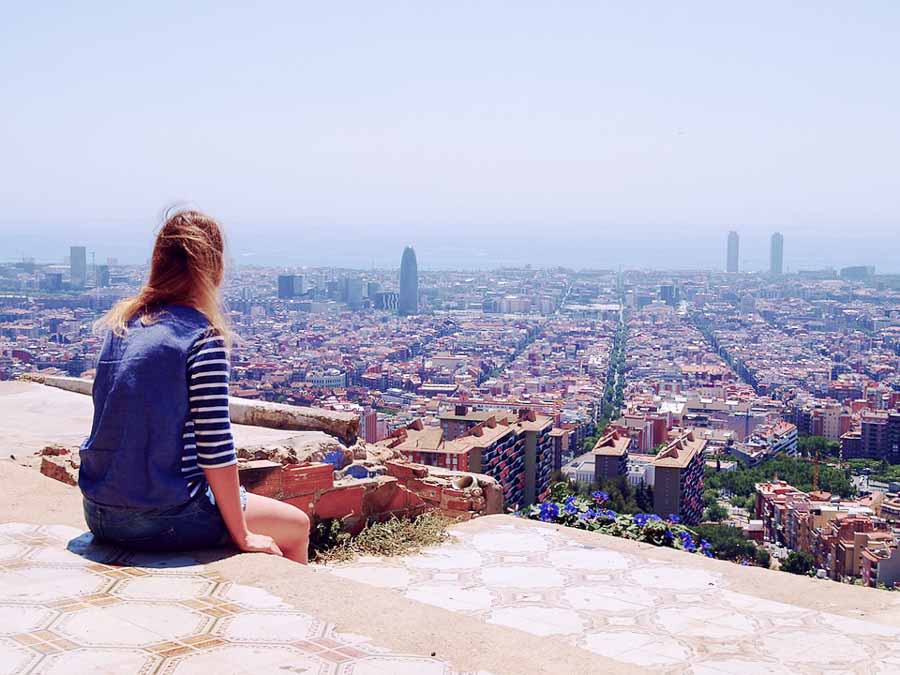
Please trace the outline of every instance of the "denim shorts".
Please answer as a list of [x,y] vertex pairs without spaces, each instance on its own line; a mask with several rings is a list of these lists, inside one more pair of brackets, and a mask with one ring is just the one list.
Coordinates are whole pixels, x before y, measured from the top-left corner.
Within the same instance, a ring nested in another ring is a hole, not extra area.
[[[167,552],[227,546],[231,541],[229,533],[213,497],[211,489],[207,488],[183,505],[159,509],[133,508],[101,505],[84,497],[84,516],[90,530],[98,540],[115,544],[130,550]],[[240,495],[242,507],[246,508],[246,492],[242,486]]]

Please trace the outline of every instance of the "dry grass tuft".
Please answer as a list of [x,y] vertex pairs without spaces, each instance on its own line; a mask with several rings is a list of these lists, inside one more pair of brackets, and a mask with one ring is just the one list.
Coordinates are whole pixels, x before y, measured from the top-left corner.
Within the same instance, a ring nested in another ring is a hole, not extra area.
[[413,553],[425,547],[440,544],[448,538],[447,529],[454,521],[435,511],[429,511],[413,519],[393,518],[387,521],[368,524],[355,538],[345,534],[338,535],[335,545],[316,549],[314,553],[315,562],[325,563],[344,562],[352,560],[359,556],[380,556],[389,557]]

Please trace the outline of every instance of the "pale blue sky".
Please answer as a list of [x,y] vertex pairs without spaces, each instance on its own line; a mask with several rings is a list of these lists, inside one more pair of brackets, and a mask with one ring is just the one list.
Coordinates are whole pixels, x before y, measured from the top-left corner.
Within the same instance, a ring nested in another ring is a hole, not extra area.
[[212,2],[6,4],[0,29],[0,258],[57,256],[75,238],[103,256],[143,259],[159,211],[173,200],[191,200],[225,221],[237,260],[302,264],[398,264],[403,244],[415,243],[422,268],[501,262],[722,267],[726,232],[733,227],[742,233],[742,257],[749,267],[765,267],[769,232],[785,232],[785,264],[791,268],[868,262],[900,271],[900,86],[900,3],[891,0],[862,2],[594,2],[261,2],[248,9]]

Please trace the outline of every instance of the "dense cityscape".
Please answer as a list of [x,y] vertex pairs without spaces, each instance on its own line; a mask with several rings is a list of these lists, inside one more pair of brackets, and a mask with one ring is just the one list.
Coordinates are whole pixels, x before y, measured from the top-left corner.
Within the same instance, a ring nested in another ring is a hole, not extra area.
[[[539,503],[563,476],[585,486],[619,484],[625,489],[651,495],[646,511],[675,515],[687,525],[725,521],[781,559],[800,556],[821,576],[892,588],[900,577],[900,440],[900,283],[865,266],[784,273],[784,237],[773,234],[769,269],[760,273],[739,271],[739,235],[732,231],[726,238],[723,272],[510,268],[487,271],[432,272],[411,246],[403,250],[399,269],[370,269],[231,267],[225,286],[225,302],[238,339],[232,352],[231,393],[237,397],[323,408],[358,415],[364,441],[400,450],[409,460],[444,468],[485,473],[498,479],[510,511]],[[147,271],[73,246],[68,260],[42,265],[27,259],[0,266],[0,379],[14,379],[26,373],[89,377],[102,341],[91,325],[119,299],[136,291]],[[804,483],[789,484],[792,470]]]
[[898,198],[900,3],[382,2],[300,3],[260,3],[5,3],[0,48],[4,101],[0,114],[0,675],[120,674],[161,675],[584,675],[638,673],[669,675],[870,675],[900,672],[900,205]]

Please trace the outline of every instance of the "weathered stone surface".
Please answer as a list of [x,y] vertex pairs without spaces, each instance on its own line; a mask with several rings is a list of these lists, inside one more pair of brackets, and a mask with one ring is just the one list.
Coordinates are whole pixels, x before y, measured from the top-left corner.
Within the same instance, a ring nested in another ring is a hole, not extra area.
[[79,466],[77,455],[70,456],[46,456],[42,457],[40,469],[42,474],[69,485],[76,486],[78,481],[78,470]]
[[19,379],[54,387],[75,393],[86,395],[91,395],[93,382],[94,381],[80,378],[58,376],[49,376],[33,373],[27,373],[19,376]]
[[368,449],[370,446],[364,441],[359,440],[350,448],[354,460],[367,460],[369,451]]
[[391,460],[402,460],[404,455],[398,450],[372,444],[365,444],[366,459],[372,462],[383,464]]
[[353,461],[353,452],[333,437],[323,432],[287,438],[275,444],[268,443],[250,446],[239,446],[236,450],[239,459],[258,460],[268,460],[284,464],[306,464],[318,462],[329,462],[335,464],[338,468],[342,468]]
[[239,424],[289,430],[312,431],[321,431],[338,438],[348,444],[355,443],[358,434],[359,418],[351,413],[343,413],[314,408],[285,405],[230,397],[229,402],[229,410],[232,421]]

